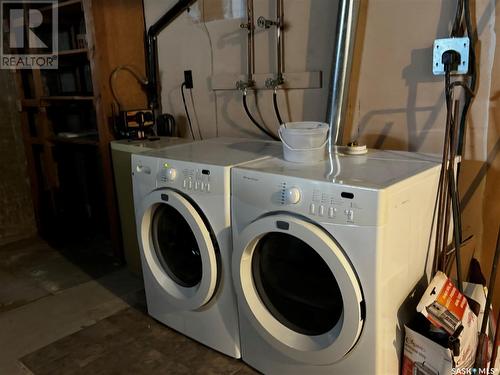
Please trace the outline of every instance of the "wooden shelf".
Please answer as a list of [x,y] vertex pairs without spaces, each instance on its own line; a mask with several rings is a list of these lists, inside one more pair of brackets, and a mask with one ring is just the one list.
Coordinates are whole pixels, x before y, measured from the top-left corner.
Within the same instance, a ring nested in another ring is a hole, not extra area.
[[23,109],[28,108],[38,108],[40,105],[40,101],[37,99],[21,99],[21,105]]
[[92,136],[72,137],[60,137],[56,136],[50,139],[52,143],[66,144],[87,145],[93,146],[97,146],[99,145],[99,141],[97,136]]
[[59,96],[45,96],[39,97],[43,101],[92,101],[96,98],[93,96],[66,96],[63,95]]
[[[28,74],[18,70],[16,77],[19,93],[23,138],[30,177],[30,183],[38,228],[43,236],[58,232],[53,219],[66,217],[69,213],[58,206],[66,203],[62,191],[71,187],[74,182],[69,176],[78,174],[86,178],[87,162],[101,166],[90,171],[103,181],[92,193],[93,197],[84,198],[98,215],[107,214],[107,219],[93,215],[93,231],[109,235],[117,259],[121,259],[123,252],[121,244],[120,227],[115,195],[111,154],[108,143],[114,138],[110,119],[112,115],[113,99],[109,89],[108,77],[116,66],[128,63],[142,68],[145,64],[144,54],[136,51],[144,51],[144,17],[143,0],[60,0],[53,4],[41,3],[36,7],[46,15],[58,11],[58,28],[64,42],[57,54],[62,70],[43,72],[35,69]],[[144,92],[138,87],[125,86],[131,101],[138,107],[146,100]],[[61,82],[61,75],[73,72],[76,78],[73,91],[63,91]],[[70,129],[76,129],[79,123],[95,130],[97,134],[84,133],[85,128],[76,133],[77,137],[69,138],[63,133]],[[83,159],[85,166],[77,168],[70,167]],[[92,84],[87,85],[89,77]]]
[[63,50],[58,52],[57,55],[60,56],[70,56],[75,55],[86,54],[88,53],[88,49],[86,48],[80,48],[82,49],[77,49]]
[[59,9],[73,5],[77,4],[81,4],[83,2],[80,0],[68,0],[64,1],[61,1],[57,2],[54,6],[50,6],[44,7],[40,9],[42,11],[46,11],[50,10],[54,8],[59,8]]
[[29,142],[33,145],[43,145],[44,143],[45,142],[41,139],[33,137],[32,136],[29,140]]

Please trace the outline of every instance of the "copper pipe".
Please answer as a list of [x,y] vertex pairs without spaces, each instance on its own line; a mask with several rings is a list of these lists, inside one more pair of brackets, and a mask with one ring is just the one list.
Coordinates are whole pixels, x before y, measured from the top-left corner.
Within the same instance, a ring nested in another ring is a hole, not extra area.
[[253,8],[254,10],[253,0],[247,0],[247,27],[248,31],[247,36],[247,80],[249,84],[253,82],[253,78],[255,61],[255,54],[254,31],[254,13]]
[[284,26],[284,7],[283,0],[276,0],[276,6],[277,22],[276,26],[277,48],[277,81],[281,83],[283,79],[284,67],[284,45],[283,38],[284,32],[283,34]]

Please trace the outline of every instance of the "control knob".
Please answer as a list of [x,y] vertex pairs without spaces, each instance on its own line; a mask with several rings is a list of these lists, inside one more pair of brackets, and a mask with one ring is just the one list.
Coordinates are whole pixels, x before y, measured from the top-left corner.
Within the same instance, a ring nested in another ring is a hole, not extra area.
[[165,171],[165,175],[168,181],[174,181],[176,179],[177,173],[176,169],[174,168],[167,168]]
[[287,188],[284,192],[285,198],[285,202],[288,204],[296,204],[300,202],[301,196],[301,192],[299,188],[295,187]]

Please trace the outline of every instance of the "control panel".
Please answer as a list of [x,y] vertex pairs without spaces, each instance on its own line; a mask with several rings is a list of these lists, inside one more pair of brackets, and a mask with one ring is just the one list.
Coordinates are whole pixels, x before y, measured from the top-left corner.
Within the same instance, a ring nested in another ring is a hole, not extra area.
[[378,214],[379,192],[375,190],[353,187],[327,181],[317,181],[291,177],[285,177],[245,170],[237,170],[233,175],[234,180],[233,191],[239,200],[243,201],[250,207],[259,207],[263,210],[270,211],[286,211],[309,217],[313,220],[338,224],[363,225],[375,225],[380,224]]
[[210,193],[212,189],[211,172],[209,169],[173,165],[173,163],[163,162],[160,166],[157,178],[158,186],[168,186],[177,188],[183,190],[204,193]]
[[363,209],[354,198],[355,197],[354,193],[348,191],[344,191],[332,193],[323,191],[319,189],[313,189],[308,209],[310,215],[331,218],[329,219],[334,219],[338,218],[348,223],[355,223],[355,212]]
[[356,212],[363,209],[354,198],[354,194],[352,193],[342,194],[346,192],[342,192],[339,194],[329,194],[318,189],[313,189],[309,205],[309,214],[313,216],[327,217],[331,219],[339,219],[348,223],[354,224],[355,222]]
[[209,193],[211,192],[211,183],[210,178],[211,172],[207,169],[203,169],[197,168],[193,169],[185,168],[182,171],[182,188],[186,190],[191,190]]

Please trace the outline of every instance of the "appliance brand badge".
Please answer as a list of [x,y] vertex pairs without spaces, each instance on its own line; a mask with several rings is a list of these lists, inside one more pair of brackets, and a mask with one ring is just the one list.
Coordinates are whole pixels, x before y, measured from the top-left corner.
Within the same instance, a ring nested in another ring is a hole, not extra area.
[[245,180],[247,180],[255,182],[259,181],[260,180],[254,177],[251,177],[243,175],[242,178]]

